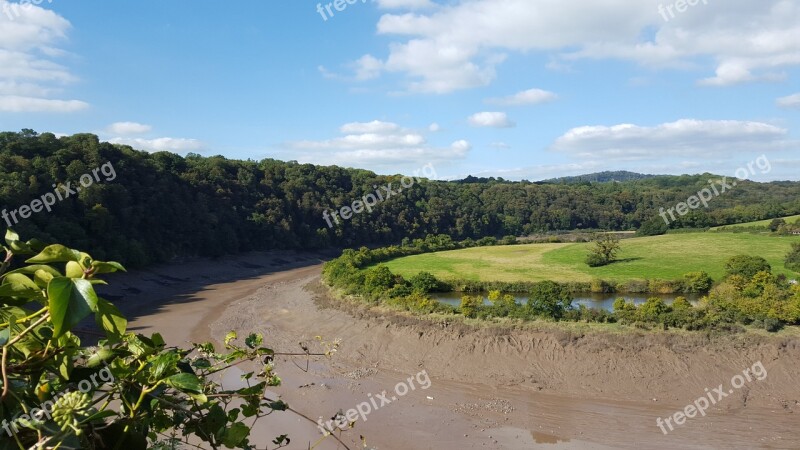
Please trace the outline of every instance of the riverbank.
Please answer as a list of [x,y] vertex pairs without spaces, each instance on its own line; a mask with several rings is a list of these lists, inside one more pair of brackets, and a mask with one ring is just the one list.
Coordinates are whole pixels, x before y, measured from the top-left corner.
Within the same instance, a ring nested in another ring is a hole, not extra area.
[[[139,288],[135,278],[164,280],[163,276],[197,281],[191,288],[167,287],[148,281],[156,291],[139,293],[149,298],[151,306],[130,325],[142,331],[160,330],[174,344],[211,336],[219,338],[230,330],[264,332],[266,342],[280,351],[297,350],[299,342],[312,342],[318,334],[327,340],[342,339],[340,350],[332,360],[311,360],[307,373],[288,360],[279,360],[278,371],[285,383],[276,390],[289,404],[312,417],[328,417],[340,409],[347,410],[425,369],[431,378],[431,389],[416,391],[376,411],[345,436],[351,448],[360,448],[358,434],[366,435],[368,445],[381,449],[542,448],[789,448],[800,439],[795,413],[800,404],[799,369],[800,343],[795,336],[711,335],[700,333],[629,332],[621,333],[586,330],[474,328],[460,323],[440,323],[330,298],[319,282],[319,267],[306,255],[301,267],[281,266],[244,280],[226,282],[213,276],[239,263],[235,258],[219,263],[171,266],[125,275],[128,286]],[[762,381],[750,383],[698,417],[665,436],[656,425],[656,418],[669,416],[756,362],[761,360],[769,376]],[[290,448],[305,448],[319,436],[315,426],[287,413],[274,415],[260,422],[258,434],[270,439],[288,430],[294,439]],[[124,303],[139,304],[126,296]],[[251,259],[244,263],[264,265]],[[306,361],[296,361],[304,370]],[[177,299],[168,296],[179,290]]]

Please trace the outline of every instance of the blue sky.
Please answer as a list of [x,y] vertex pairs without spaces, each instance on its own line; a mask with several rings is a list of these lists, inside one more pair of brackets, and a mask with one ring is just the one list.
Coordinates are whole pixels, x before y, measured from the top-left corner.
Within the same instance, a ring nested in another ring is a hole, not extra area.
[[107,140],[150,151],[164,150],[253,159],[271,158],[372,169],[380,173],[409,173],[431,162],[441,178],[475,175],[534,180],[606,170],[630,170],[649,173],[732,173],[764,154],[772,163],[771,172],[754,174],[753,180],[800,179],[800,5],[788,0],[697,0],[693,6],[662,0],[565,1],[561,0],[356,0],[331,16],[314,1],[159,1],[39,0],[38,7],[0,0],[0,130],[32,129],[65,134],[92,132]]

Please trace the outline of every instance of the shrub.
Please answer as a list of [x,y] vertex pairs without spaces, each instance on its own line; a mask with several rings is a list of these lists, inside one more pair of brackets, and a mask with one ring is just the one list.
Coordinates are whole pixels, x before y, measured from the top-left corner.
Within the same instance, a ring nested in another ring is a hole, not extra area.
[[663,235],[668,231],[669,227],[660,217],[655,217],[645,222],[644,222],[636,232],[636,236],[650,236]]
[[713,285],[713,281],[709,275],[703,271],[698,272],[691,272],[684,275],[683,292],[688,293],[704,293],[709,291]]
[[385,292],[392,288],[395,284],[395,277],[387,266],[380,264],[377,267],[367,270],[365,275],[364,284],[365,288],[371,292]]
[[636,317],[640,320],[644,322],[659,323],[663,323],[662,316],[669,311],[669,307],[664,303],[663,299],[656,297],[650,298],[643,304],[638,307]]
[[437,291],[439,288],[439,282],[436,277],[428,272],[420,272],[409,280],[414,290],[424,293],[433,292]]
[[757,273],[762,271],[771,272],[771,267],[767,261],[762,257],[745,255],[737,255],[728,260],[725,265],[726,275],[739,275],[749,280]]
[[465,317],[472,318],[476,318],[479,311],[483,304],[483,297],[479,296],[465,296],[467,295],[461,297],[460,311]]
[[785,262],[785,266],[786,268],[795,272],[800,272],[800,243],[792,243],[792,250],[786,255]]
[[598,254],[594,253],[590,253],[586,258],[585,263],[590,267],[599,267],[604,266],[610,263],[602,256]]

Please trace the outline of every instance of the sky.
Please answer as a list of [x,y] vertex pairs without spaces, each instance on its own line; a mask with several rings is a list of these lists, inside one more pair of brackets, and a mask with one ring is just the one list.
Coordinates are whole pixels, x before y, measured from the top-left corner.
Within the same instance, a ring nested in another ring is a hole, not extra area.
[[148,151],[167,151],[258,160],[266,158],[370,169],[381,174],[411,174],[430,163],[440,179],[476,176],[537,180],[609,170],[623,170],[659,174],[712,173],[731,176],[763,155],[771,162],[769,171],[756,170],[750,178],[756,181],[800,180],[800,2],[793,0],[343,0],[320,3],[306,0],[172,1],[33,0],[20,3],[0,0],[0,131],[28,129],[59,134],[94,133],[104,140]]

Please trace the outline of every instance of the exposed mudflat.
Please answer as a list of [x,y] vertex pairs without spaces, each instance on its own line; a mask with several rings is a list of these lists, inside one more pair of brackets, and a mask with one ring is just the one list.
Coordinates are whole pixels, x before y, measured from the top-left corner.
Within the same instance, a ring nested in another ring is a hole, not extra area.
[[[316,420],[370,401],[386,390],[386,401],[341,436],[351,449],[363,448],[358,435],[365,435],[367,446],[382,449],[547,449],[800,448],[800,339],[792,336],[710,335],[702,333],[631,332],[623,333],[484,328],[424,320],[331,299],[319,283],[319,255],[276,253],[169,265],[113,278],[111,295],[124,295],[116,302],[137,317],[130,325],[140,332],[161,331],[170,343],[219,339],[229,330],[264,333],[266,342],[277,351],[298,351],[300,342],[313,344],[317,335],[328,341],[341,338],[340,349],[333,358],[278,360],[278,371],[284,382],[275,392],[295,409]],[[306,449],[321,437],[315,425],[287,411],[260,420],[256,434],[270,439],[288,431],[293,439],[289,448]],[[657,417],[667,418],[708,394],[717,401],[704,412],[665,434],[656,424]],[[415,388],[404,395],[395,395],[395,386],[413,376]],[[732,378],[751,367],[751,380],[734,390]],[[336,449],[336,443],[329,438],[316,449]],[[761,372],[752,367],[763,362],[766,378]],[[713,392],[722,383],[724,398]],[[424,369],[430,379],[419,376]]]

